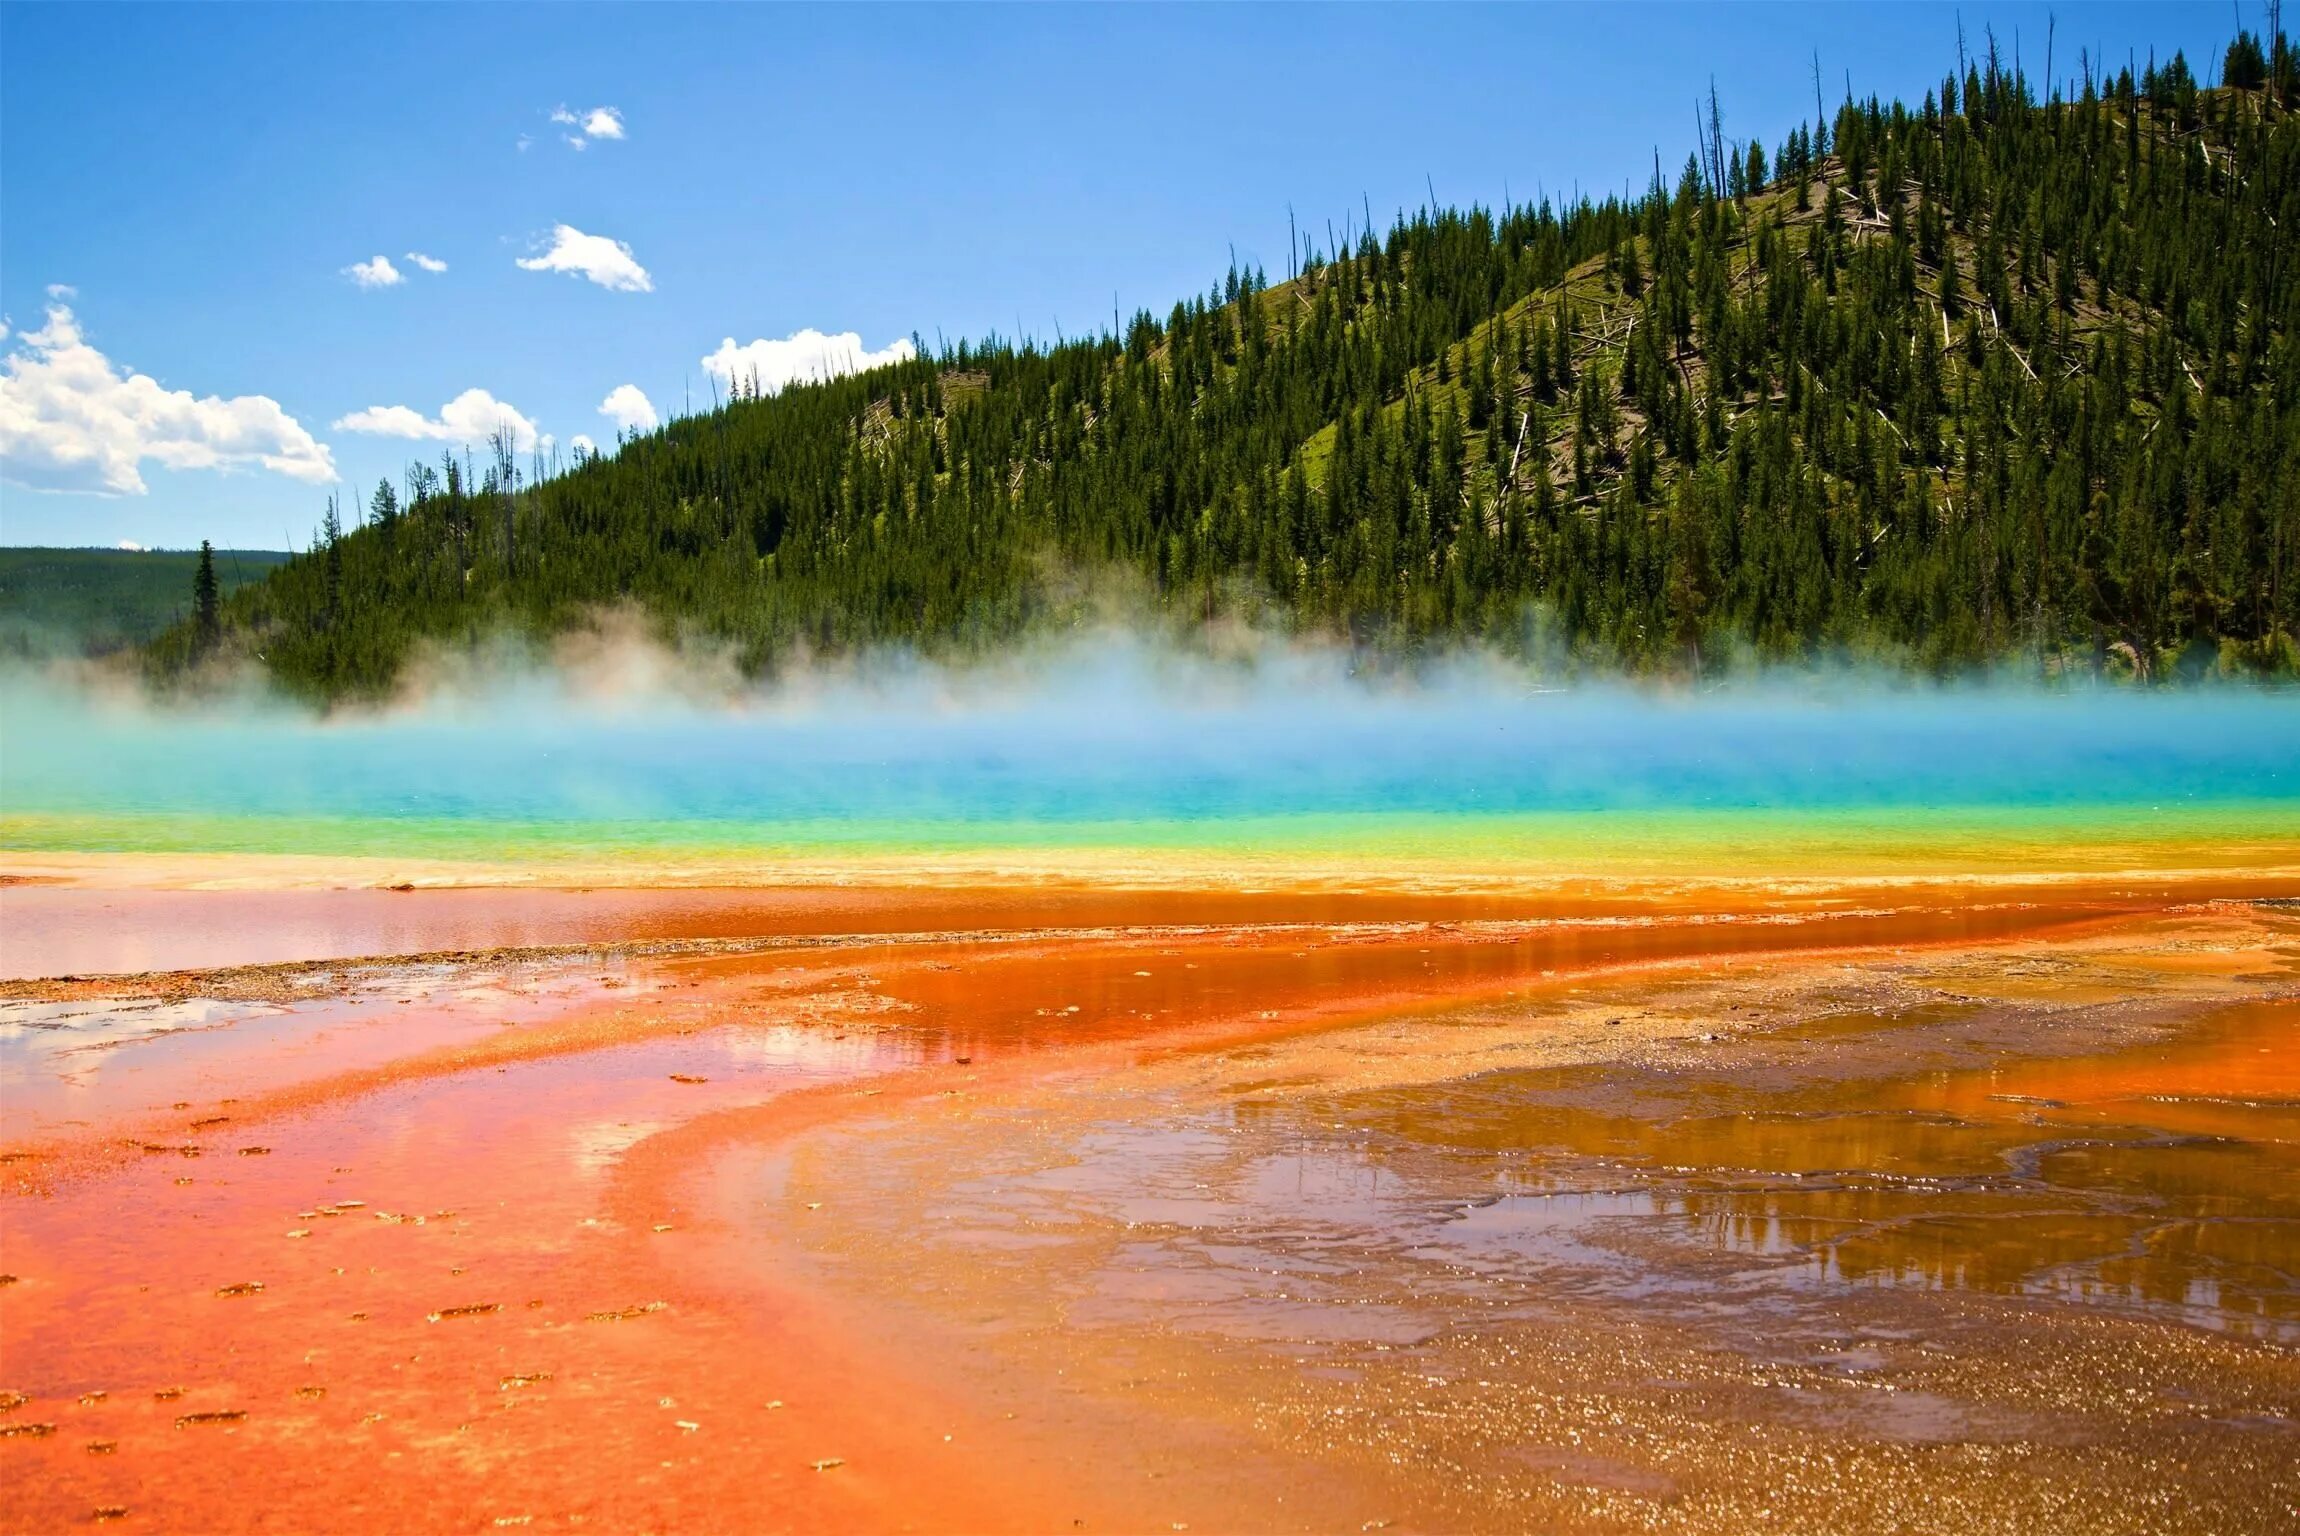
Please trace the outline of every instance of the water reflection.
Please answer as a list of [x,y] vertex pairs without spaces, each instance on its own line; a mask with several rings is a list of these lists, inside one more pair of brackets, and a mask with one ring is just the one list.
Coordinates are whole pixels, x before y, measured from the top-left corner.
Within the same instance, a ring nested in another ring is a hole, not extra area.
[[1558,1290],[1651,1294],[1685,1282],[1711,1295],[1749,1288],[1880,1286],[2022,1295],[2137,1310],[2276,1339],[2300,1339],[2300,1106],[2292,1090],[2300,1054],[2300,1003],[2270,1002],[2227,1011],[2177,1040],[2091,1055],[1876,1080],[1778,1072],[1763,1082],[1720,1069],[1503,1072],[1443,1086],[1369,1094],[1319,1110],[1379,1136],[1364,1153],[1403,1171],[1504,1190],[1470,1197],[1436,1232],[1414,1235],[1420,1255]]

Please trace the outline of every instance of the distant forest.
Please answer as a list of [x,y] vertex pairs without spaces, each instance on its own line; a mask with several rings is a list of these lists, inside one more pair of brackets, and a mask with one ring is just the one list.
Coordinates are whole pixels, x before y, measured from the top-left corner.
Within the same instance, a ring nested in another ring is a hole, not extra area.
[[747,391],[554,473],[509,451],[416,464],[265,579],[203,603],[147,650],[164,676],[216,653],[256,655],[286,686],[323,698],[381,691],[418,642],[457,644],[500,629],[547,637],[604,604],[636,604],[672,636],[710,638],[763,672],[790,655],[892,643],[959,655],[1078,617],[1077,573],[1115,572],[1171,623],[1231,615],[1375,649],[1475,642],[1567,667],[1699,676],[1760,662],[1875,661],[1943,674],[1988,667],[2136,680],[2300,672],[2300,121],[2300,65],[2286,39],[2241,34],[2206,89],[2183,58],[2082,76],[2044,99],[1990,42],[1915,104],[1848,99],[1772,147],[1728,140],[1713,97],[1702,105],[1704,142],[1635,197],[1419,211],[1298,242],[1285,275],[1236,266],[1206,293],[1058,346],[996,338],[764,398]]
[[[34,660],[61,655],[103,655],[146,645],[163,631],[195,615],[199,557],[195,552],[82,548],[0,547],[0,658]],[[290,558],[283,551],[217,550],[209,555],[220,595],[236,589]]]

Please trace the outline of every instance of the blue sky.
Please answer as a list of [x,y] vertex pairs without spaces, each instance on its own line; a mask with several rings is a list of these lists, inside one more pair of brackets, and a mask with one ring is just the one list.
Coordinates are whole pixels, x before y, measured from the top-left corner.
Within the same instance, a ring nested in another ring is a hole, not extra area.
[[[1379,221],[1426,198],[1487,202],[1646,179],[1656,145],[1673,173],[1692,143],[1692,100],[1715,76],[1728,135],[1774,142],[1813,111],[1813,52],[1832,108],[1845,89],[1918,98],[1953,65],[1958,10],[1943,7],[1286,8],[773,8],[744,6],[0,6],[0,354],[0,543],[303,546],[331,489],[361,502],[378,478],[511,411],[565,449],[579,433],[611,447],[610,394],[631,385],[665,417],[710,396],[706,355],[817,330],[879,350],[905,336],[1077,332],[1208,287],[1237,253],[1283,275],[1288,202],[1317,237],[1369,200]],[[2229,5],[2057,4],[2053,65],[2066,77],[2087,45],[2113,61],[2183,48],[2208,80],[2235,23]],[[1975,47],[1986,25],[2042,72],[2047,6],[1965,4],[1962,24]],[[399,281],[365,287],[346,270],[380,255]],[[735,365],[775,367],[788,353],[768,347]]]

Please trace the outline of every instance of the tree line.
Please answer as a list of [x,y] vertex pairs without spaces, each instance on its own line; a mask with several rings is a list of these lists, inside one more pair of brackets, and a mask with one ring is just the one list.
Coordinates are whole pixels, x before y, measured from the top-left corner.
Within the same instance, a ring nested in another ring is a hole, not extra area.
[[991,336],[862,374],[729,399],[554,472],[499,440],[380,484],[347,529],[334,502],[310,551],[161,636],[148,655],[162,675],[236,649],[319,698],[384,690],[417,643],[467,643],[500,628],[547,636],[605,603],[635,603],[671,636],[710,637],[762,672],[793,653],[896,643],[944,653],[987,648],[1076,615],[1070,572],[1120,571],[1176,624],[1249,610],[1268,623],[1400,650],[1469,640],[1565,666],[1703,675],[1757,662],[1863,658],[1945,673],[1984,667],[2149,681],[2198,672],[2300,671],[2300,282],[2292,252],[2300,217],[2300,66],[2282,33],[2238,36],[2209,90],[2179,56],[2039,95],[1990,45],[1912,105],[1850,98],[1773,146],[1725,144],[1713,109],[1702,146],[1640,193],[1487,209],[1426,207],[1295,252],[1281,281],[1235,263],[1206,293],[1058,346]]

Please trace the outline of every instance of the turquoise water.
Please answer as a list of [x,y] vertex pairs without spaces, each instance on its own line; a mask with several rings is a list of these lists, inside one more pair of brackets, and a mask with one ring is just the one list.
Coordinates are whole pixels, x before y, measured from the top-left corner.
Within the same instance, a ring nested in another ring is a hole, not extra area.
[[739,702],[587,701],[545,681],[462,696],[395,713],[323,719],[285,706],[111,706],[20,678],[0,689],[0,840],[14,847],[292,850],[299,837],[338,851],[446,851],[471,845],[926,847],[1305,840],[1321,846],[1414,844],[1472,824],[1616,827],[1720,816],[1759,825],[1808,815],[1909,829],[1927,817],[2112,825],[2137,817],[2199,817],[2229,832],[2283,833],[2300,813],[2300,698],[2236,690],[2175,694],[1761,688],[1694,698],[1602,690],[1537,692],[1503,674],[1474,672],[1416,686],[1364,686],[1325,669],[1172,668],[1124,656],[1016,681],[915,675],[825,686]]

